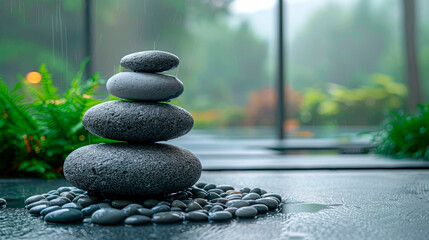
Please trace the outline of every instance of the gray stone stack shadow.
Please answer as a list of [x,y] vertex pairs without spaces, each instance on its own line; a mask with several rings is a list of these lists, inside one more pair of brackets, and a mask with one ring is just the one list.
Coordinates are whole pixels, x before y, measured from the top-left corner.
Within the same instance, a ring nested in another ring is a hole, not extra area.
[[201,164],[198,158],[188,150],[168,144],[154,143],[160,141],[165,141],[185,135],[192,129],[193,119],[190,113],[183,109],[165,102],[169,101],[180,96],[184,90],[183,83],[175,77],[158,73],[176,68],[179,63],[179,58],[173,54],[161,51],[144,51],[131,54],[122,58],[120,63],[124,67],[130,69],[135,72],[121,72],[111,77],[107,83],[107,89],[112,95],[125,100],[121,101],[110,101],[99,104],[89,109],[83,117],[83,123],[86,129],[93,134],[101,137],[127,142],[121,143],[108,143],[87,145],[72,152],[66,159],[63,166],[65,178],[73,185],[90,193],[106,197],[128,197],[132,198],[153,195],[161,195],[179,191],[190,187],[197,182],[201,174]]

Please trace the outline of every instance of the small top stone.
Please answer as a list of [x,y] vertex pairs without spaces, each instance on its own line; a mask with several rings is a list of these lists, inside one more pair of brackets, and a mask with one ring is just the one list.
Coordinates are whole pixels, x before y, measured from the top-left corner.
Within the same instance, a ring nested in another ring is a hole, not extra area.
[[176,68],[179,64],[179,58],[174,54],[162,51],[152,50],[154,51],[145,51],[133,53],[125,56],[121,59],[120,64],[124,67],[132,70],[138,72],[161,72],[170,70]]

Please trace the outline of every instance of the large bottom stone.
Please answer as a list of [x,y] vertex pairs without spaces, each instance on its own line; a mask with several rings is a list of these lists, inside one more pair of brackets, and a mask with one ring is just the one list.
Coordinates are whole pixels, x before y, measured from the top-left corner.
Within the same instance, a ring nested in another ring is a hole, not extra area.
[[185,149],[175,146],[166,144],[145,144],[113,143],[107,143],[105,144],[95,144],[82,147],[72,152],[66,159],[63,166],[65,178],[73,185],[92,193],[104,196],[128,196],[133,197],[153,195],[160,195],[186,189],[196,183],[201,174],[201,164],[198,158],[189,151]]

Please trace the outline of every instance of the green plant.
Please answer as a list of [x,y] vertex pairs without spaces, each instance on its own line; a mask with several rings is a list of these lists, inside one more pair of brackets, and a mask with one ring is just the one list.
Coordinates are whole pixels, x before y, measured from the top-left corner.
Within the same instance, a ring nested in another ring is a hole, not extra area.
[[33,176],[51,179],[61,176],[63,161],[70,152],[86,144],[110,141],[92,135],[84,129],[81,120],[85,111],[89,108],[103,101],[94,98],[97,86],[104,81],[96,74],[83,82],[82,76],[87,59],[81,65],[78,73],[71,83],[71,87],[66,90],[64,94],[60,95],[57,90],[45,65],[41,65],[39,71],[41,75],[40,83],[36,84],[30,83],[20,75],[19,81],[13,89],[9,90],[5,83],[0,80],[0,129],[1,133],[0,140],[0,171],[3,176]]
[[408,157],[425,160],[429,160],[429,104],[419,106],[417,114],[413,116],[405,113],[392,112],[390,117],[384,121],[382,130],[375,135],[374,140],[378,145],[376,152],[382,154],[392,156],[396,158],[401,158]]

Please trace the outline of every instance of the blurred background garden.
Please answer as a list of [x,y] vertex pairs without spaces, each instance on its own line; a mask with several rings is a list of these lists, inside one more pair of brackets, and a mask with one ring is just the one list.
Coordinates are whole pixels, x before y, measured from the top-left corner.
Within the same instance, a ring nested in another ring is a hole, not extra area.
[[[87,133],[80,122],[86,109],[111,97],[106,94],[105,79],[120,71],[119,59],[124,55],[133,52],[154,49],[168,51],[180,56],[180,67],[167,73],[177,76],[185,84],[185,91],[181,98],[172,102],[189,110],[195,119],[195,128],[207,130],[214,134],[226,134],[231,137],[276,138],[276,113],[278,94],[276,82],[277,30],[277,0],[162,0],[95,0],[91,1],[77,0],[0,0],[0,103],[1,157],[11,161],[0,161],[4,176],[21,169],[50,177],[60,176],[63,158],[72,150],[84,144],[105,141]],[[285,0],[285,7],[285,72],[283,128],[288,138],[327,138],[378,130],[389,111],[412,112],[416,109],[407,105],[407,97],[417,94],[410,91],[407,81],[407,63],[403,25],[403,0]],[[421,103],[428,103],[429,80],[429,1],[416,0],[416,46],[420,84]],[[429,158],[429,148],[424,144],[417,149],[421,152],[416,158]],[[415,131],[428,135],[423,125]]]

